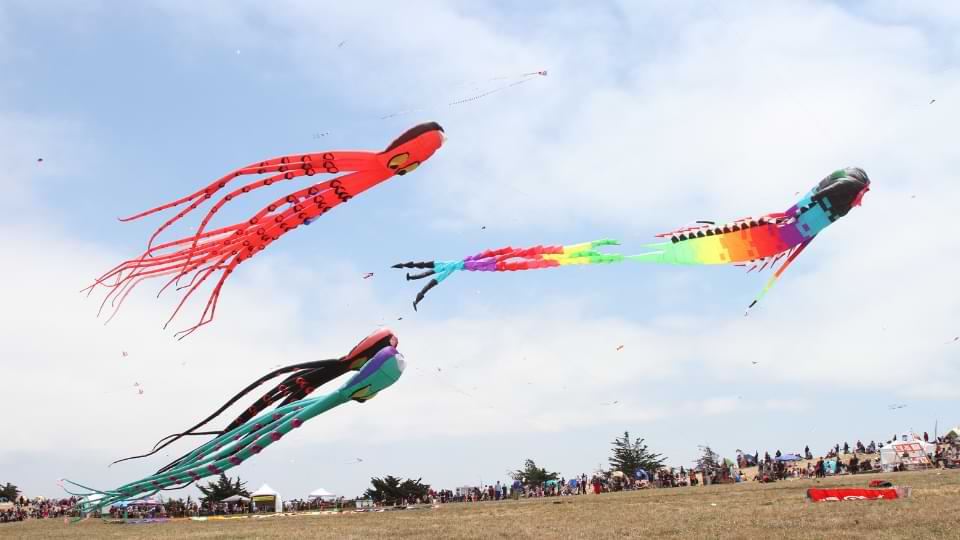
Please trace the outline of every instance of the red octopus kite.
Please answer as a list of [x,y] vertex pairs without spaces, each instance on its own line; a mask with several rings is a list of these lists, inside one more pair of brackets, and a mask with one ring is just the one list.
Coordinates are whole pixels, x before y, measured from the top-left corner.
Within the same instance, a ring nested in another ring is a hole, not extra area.
[[[284,156],[252,164],[229,173],[193,194],[121,220],[130,221],[185,204],[189,204],[157,229],[150,238],[146,251],[140,257],[123,262],[104,274],[85,290],[89,294],[99,285],[109,290],[100,307],[101,312],[109,301],[114,314],[135,286],[146,278],[170,277],[162,291],[174,283],[187,290],[165,325],[169,324],[195,290],[212,275],[220,274],[199,321],[193,326],[176,334],[181,339],[212,320],[223,284],[238,265],[254,256],[283,235],[302,224],[307,225],[331,209],[395,175],[404,175],[414,170],[438,150],[445,139],[441,126],[431,121],[409,129],[381,152],[359,151],[336,151]],[[243,222],[207,231],[206,226],[218,211],[233,198],[271,184],[317,174],[334,174],[345,174],[316,183],[276,200]],[[159,234],[197,208],[242,175],[269,175],[225,194],[210,208],[193,235],[154,245]]]

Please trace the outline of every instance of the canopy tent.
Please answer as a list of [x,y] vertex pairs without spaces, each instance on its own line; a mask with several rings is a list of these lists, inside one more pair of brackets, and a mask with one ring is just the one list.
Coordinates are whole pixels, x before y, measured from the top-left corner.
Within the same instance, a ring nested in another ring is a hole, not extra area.
[[309,496],[310,499],[331,499],[336,497],[336,495],[328,491],[323,488],[318,488],[310,493]]
[[946,437],[950,439],[960,438],[960,426],[956,426],[958,427],[955,427],[946,434]]
[[221,502],[249,502],[251,499],[238,494],[231,496],[221,500]]
[[[88,507],[93,505],[97,501],[105,497],[105,495],[101,493],[95,493],[90,495],[86,496],[81,499]],[[89,512],[86,514],[93,513],[94,512]]]
[[251,494],[251,498],[255,504],[260,505],[272,506],[276,513],[281,513],[283,510],[283,506],[282,499],[279,493],[274,490],[269,485],[265,483],[257,490]]
[[889,472],[901,465],[911,468],[924,468],[933,464],[928,457],[936,452],[936,445],[923,440],[915,436],[914,440],[908,440],[905,435],[902,441],[892,441],[880,449],[880,459],[883,470]]
[[154,506],[163,504],[161,500],[146,498],[148,499],[128,500],[120,501],[115,503],[110,506],[115,507],[120,507],[124,508],[128,507],[147,506]]

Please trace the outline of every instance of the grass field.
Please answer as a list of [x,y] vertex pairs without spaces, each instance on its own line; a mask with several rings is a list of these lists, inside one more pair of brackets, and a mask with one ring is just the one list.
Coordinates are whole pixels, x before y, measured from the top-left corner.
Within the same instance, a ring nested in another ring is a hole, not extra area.
[[101,538],[251,539],[328,538],[617,538],[629,537],[738,538],[960,538],[960,470],[828,478],[820,486],[865,486],[870,479],[887,478],[900,485],[913,487],[912,498],[900,500],[811,503],[804,501],[805,489],[818,484],[811,480],[799,480],[760,485],[756,483],[670,489],[546,499],[446,505],[440,508],[377,513],[311,516],[307,515],[205,522],[179,520],[157,524],[127,525],[108,524],[95,519],[67,526],[59,519],[0,525],[0,538],[78,539]]

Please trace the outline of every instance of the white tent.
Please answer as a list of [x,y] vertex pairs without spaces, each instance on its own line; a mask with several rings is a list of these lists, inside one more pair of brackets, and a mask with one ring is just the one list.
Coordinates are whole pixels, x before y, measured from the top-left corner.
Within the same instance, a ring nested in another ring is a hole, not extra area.
[[331,499],[336,497],[336,495],[328,491],[323,488],[318,488],[309,494],[309,499]]
[[[922,440],[921,438],[915,435],[910,436],[904,435],[897,440],[888,441],[880,451],[880,457],[883,470],[887,472],[891,471],[902,463],[911,467],[922,466],[918,460],[922,460],[930,464],[928,457],[936,452],[936,445]],[[909,456],[906,458],[902,457],[905,452]]]
[[271,488],[268,484],[264,483],[261,487],[251,494],[251,498],[255,504],[262,505],[260,504],[273,505],[275,513],[281,513],[283,510],[283,506],[282,499],[279,493]]
[[250,498],[237,494],[226,498],[219,502],[249,502]]
[[[94,493],[89,495],[82,498],[85,503],[92,504],[96,502],[105,497],[105,495],[100,493]],[[88,515],[88,513],[84,515]]]

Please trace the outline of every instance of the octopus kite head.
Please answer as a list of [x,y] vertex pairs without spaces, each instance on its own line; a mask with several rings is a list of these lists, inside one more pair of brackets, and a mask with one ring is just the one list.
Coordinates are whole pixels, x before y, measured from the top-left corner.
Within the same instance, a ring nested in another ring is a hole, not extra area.
[[398,344],[398,338],[389,328],[382,328],[371,334],[365,338],[352,349],[347,355],[342,358],[342,361],[348,363],[351,370],[357,370],[361,368],[381,350],[387,347],[396,347]]
[[346,392],[352,400],[363,402],[373,398],[381,391],[389,387],[397,381],[405,368],[405,361],[402,355],[391,345],[382,349],[355,375],[342,387],[341,391]]
[[869,190],[870,180],[866,172],[858,167],[849,167],[834,172],[819,183],[815,191],[814,198],[818,200],[823,200],[828,203],[831,210],[838,217],[845,216],[852,208],[860,205],[865,194]]
[[402,176],[412,171],[434,154],[442,145],[445,140],[444,129],[435,122],[428,122],[409,129],[390,144],[380,155],[381,162],[396,174]]

